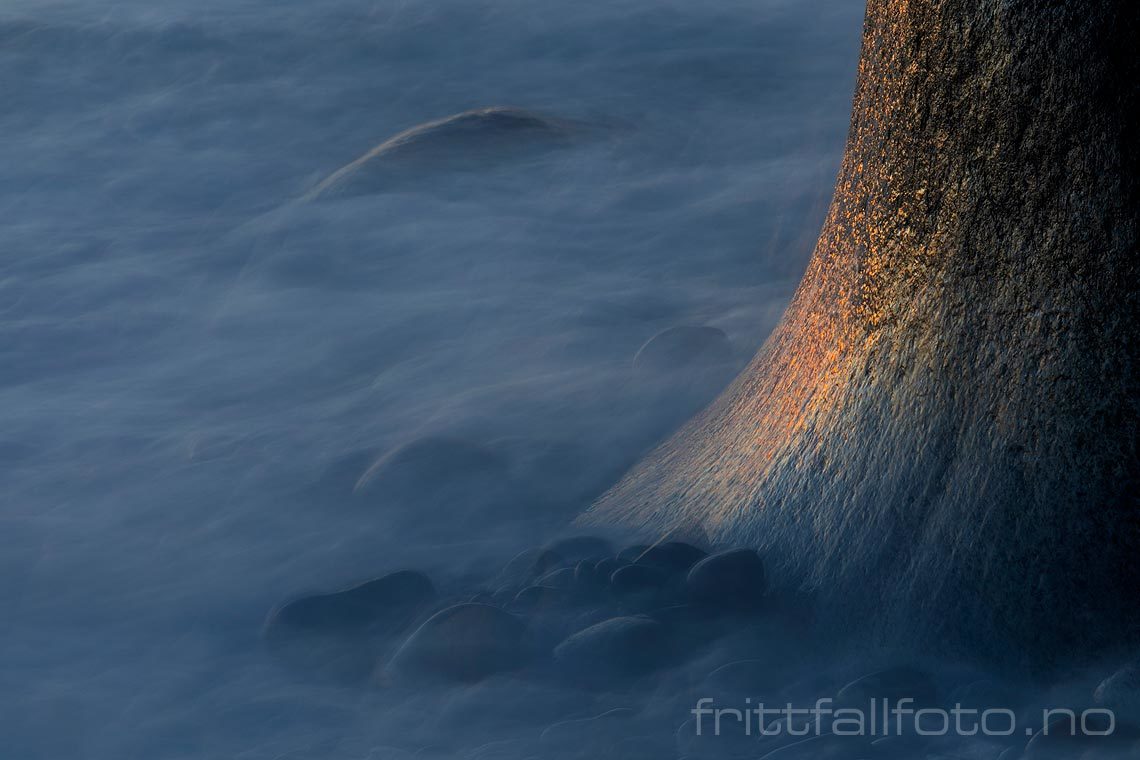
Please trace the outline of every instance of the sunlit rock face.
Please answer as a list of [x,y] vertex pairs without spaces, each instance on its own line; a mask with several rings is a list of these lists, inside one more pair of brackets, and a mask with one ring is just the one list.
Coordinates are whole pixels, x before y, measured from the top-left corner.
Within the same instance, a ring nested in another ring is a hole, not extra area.
[[914,640],[1037,663],[1105,649],[1137,636],[1136,588],[1140,588],[1140,508],[1137,503],[1138,287],[1136,160],[1137,5],[1130,0],[870,0],[848,144],[832,204],[811,263],[779,328],[723,396],[635,469],[584,518],[657,533],[701,527],[713,539],[744,540],[765,549],[778,581],[815,586],[834,611]]

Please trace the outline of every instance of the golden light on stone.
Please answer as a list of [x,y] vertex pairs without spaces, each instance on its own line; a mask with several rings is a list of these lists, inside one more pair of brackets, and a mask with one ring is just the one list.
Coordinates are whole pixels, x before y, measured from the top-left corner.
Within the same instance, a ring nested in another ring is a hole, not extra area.
[[963,628],[988,642],[1023,639],[1034,629],[1047,632],[1050,645],[1089,634],[1092,615],[1111,640],[1136,616],[1112,600],[1140,576],[1137,499],[1137,287],[1135,162],[1127,135],[1136,92],[1127,30],[1136,28],[1137,9],[1119,1],[1033,3],[871,0],[867,17],[847,149],[816,250],[785,316],[753,361],[720,399],[651,455],[591,509],[584,521],[623,525],[649,534],[702,530],[713,540],[748,541],[765,549],[782,579],[822,590],[837,605],[874,602],[888,628],[900,620],[935,637]]

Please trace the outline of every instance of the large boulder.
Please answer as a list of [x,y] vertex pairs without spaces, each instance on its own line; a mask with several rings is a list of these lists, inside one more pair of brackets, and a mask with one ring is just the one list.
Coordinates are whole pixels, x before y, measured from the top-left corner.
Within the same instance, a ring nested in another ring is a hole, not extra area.
[[581,524],[621,527],[659,536],[701,525],[713,542],[756,541],[785,587],[816,587],[832,624],[920,649],[970,652],[1035,671],[1117,652],[1140,641],[1140,605],[1127,603],[1140,585],[1140,459],[1137,455],[1140,375],[1140,191],[1135,112],[1140,111],[1140,61],[1135,54],[1139,10],[1132,0],[869,0],[849,135],[829,215],[786,315],[742,374],[723,394],[596,501]]

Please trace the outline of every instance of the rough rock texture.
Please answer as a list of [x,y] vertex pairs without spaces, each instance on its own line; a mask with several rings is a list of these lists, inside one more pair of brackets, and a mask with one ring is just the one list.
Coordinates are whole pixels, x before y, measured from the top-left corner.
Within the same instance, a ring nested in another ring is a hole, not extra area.
[[1137,505],[1138,293],[1136,146],[1138,4],[1122,0],[870,0],[848,144],[831,208],[809,268],[779,328],[724,395],[600,499],[585,520],[630,525],[660,533],[699,524],[713,540],[743,541],[764,549],[777,582],[810,584],[852,621],[873,607],[884,630],[1000,656],[1024,651],[1035,664],[1119,644],[1140,632],[1128,590],[1140,587],[1140,512]]

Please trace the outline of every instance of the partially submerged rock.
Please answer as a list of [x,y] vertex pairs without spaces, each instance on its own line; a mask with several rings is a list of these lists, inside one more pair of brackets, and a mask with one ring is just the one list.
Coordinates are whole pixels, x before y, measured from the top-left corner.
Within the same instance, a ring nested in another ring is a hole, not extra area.
[[554,649],[554,658],[567,675],[577,680],[600,681],[644,675],[665,665],[672,655],[671,641],[665,626],[645,616],[615,617],[593,625],[570,636]]
[[383,142],[356,160],[335,172],[316,186],[307,199],[322,199],[370,194],[383,191],[401,177],[399,172],[414,173],[427,169],[473,169],[495,162],[519,157],[536,150],[548,150],[568,144],[575,130],[570,122],[517,108],[503,107],[487,107],[466,111],[444,118],[427,122],[406,130]]
[[269,614],[262,633],[271,650],[289,664],[339,680],[355,681],[366,678],[379,658],[392,649],[398,638],[429,610],[436,598],[436,591],[430,579],[422,573],[405,569],[340,591],[301,597],[281,605]]
[[737,612],[754,611],[760,608],[767,589],[767,584],[764,564],[758,553],[750,549],[741,549],[716,554],[699,561],[689,571],[686,582],[686,591],[690,602],[699,607],[715,612]]
[[649,339],[639,350],[633,359],[634,369],[652,371],[675,371],[727,364],[733,360],[732,346],[723,330],[709,326],[680,325],[666,329]]
[[388,664],[384,674],[397,679],[422,679],[452,682],[475,682],[495,674],[515,670],[526,664],[527,659],[523,643],[525,625],[518,617],[494,606],[476,603],[463,603],[440,611],[426,621],[407,639]]

